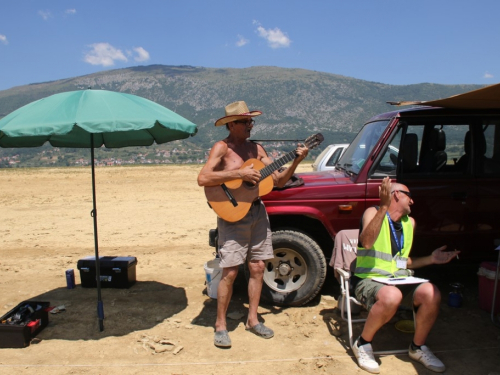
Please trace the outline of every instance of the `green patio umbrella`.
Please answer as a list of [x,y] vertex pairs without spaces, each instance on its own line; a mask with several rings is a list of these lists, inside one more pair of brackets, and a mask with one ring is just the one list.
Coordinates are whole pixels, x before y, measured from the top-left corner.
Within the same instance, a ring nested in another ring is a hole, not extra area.
[[104,311],[101,296],[99,250],[98,246],[94,159],[94,149],[103,146],[110,148],[118,148],[130,146],[148,146],[154,143],[161,144],[175,140],[184,139],[195,135],[197,131],[196,125],[172,111],[150,100],[130,94],[101,90],[88,89],[55,94],[28,104],[12,112],[0,120],[0,147],[11,148],[38,147],[48,142],[55,147],[90,148],[92,179],[93,207],[91,214],[93,218],[98,302],[97,307],[100,331],[104,329],[103,323]]

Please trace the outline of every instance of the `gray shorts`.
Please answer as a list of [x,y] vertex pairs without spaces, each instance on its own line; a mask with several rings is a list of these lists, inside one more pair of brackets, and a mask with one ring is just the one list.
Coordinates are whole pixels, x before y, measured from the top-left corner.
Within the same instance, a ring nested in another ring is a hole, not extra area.
[[245,217],[239,221],[235,222],[228,222],[220,218],[217,219],[218,229],[218,239],[220,260],[220,267],[224,268],[236,266],[243,264],[248,260],[263,260],[272,259],[274,256],[272,245],[272,234],[270,228],[268,216],[263,203],[260,200],[258,204],[253,204]]
[[[368,278],[364,279],[361,279],[356,286],[355,291],[355,295],[356,299],[362,303],[366,308],[369,311],[372,307],[376,301],[376,296],[379,290],[386,285],[372,280]],[[399,285],[395,286],[402,291],[403,299],[400,305],[408,308],[413,310],[413,297],[415,290],[422,284],[407,284],[405,285]]]

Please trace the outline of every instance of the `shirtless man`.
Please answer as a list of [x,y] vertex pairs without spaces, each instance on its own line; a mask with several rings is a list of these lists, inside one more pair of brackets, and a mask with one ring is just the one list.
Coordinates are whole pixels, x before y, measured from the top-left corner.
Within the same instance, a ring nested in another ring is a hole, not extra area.
[[[250,274],[248,286],[249,308],[245,329],[267,340],[274,336],[274,331],[258,321],[257,312],[262,288],[265,265],[264,261],[274,258],[269,220],[262,201],[258,197],[252,204],[248,213],[239,221],[229,222],[219,217],[217,219],[219,242],[220,266],[223,270],[217,293],[217,315],[215,329],[214,344],[218,347],[226,348],[232,346],[227,329],[226,316],[239,266],[247,261]],[[256,184],[260,181],[261,175],[259,170],[253,168],[253,164],[241,168],[247,159],[256,159],[267,165],[273,163],[261,145],[248,140],[255,122],[252,118],[263,114],[259,111],[249,111],[245,101],[238,101],[225,106],[226,115],[215,122],[215,126],[225,125],[229,132],[228,137],[215,143],[210,152],[207,162],[199,173],[198,184],[203,187],[216,186],[231,180],[240,179],[249,183]],[[289,168],[271,175],[275,186],[283,187],[293,174],[297,166],[308,155],[308,148],[300,145],[296,151],[296,157]]]

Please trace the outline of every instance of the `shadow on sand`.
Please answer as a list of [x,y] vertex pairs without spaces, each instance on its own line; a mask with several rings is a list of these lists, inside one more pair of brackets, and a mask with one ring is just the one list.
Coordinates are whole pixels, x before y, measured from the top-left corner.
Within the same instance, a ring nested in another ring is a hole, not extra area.
[[141,281],[126,289],[102,288],[102,296],[105,317],[103,332],[99,332],[97,312],[97,292],[95,288],[82,288],[79,284],[75,289],[59,288],[27,299],[35,301],[49,301],[51,306],[65,305],[66,310],[56,314],[49,313],[49,325],[37,337],[43,340],[57,339],[64,340],[97,340],[112,336],[122,336],[137,331],[149,329],[187,308],[187,297],[184,289],[152,281]]

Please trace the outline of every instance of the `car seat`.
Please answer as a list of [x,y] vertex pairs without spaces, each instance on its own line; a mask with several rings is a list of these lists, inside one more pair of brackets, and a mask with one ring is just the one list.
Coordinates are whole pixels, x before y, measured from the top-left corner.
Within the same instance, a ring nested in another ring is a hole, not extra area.
[[[462,170],[465,174],[469,169],[469,163],[471,159],[472,147],[471,132],[467,130],[464,140],[464,155],[462,155],[459,159],[456,164],[457,169]],[[484,139],[484,150],[483,155],[486,150],[486,143]],[[481,142],[478,142],[478,146],[480,147],[479,143]]]
[[423,172],[433,172],[440,171],[447,163],[447,154],[444,150],[446,149],[446,136],[445,132],[441,129],[434,128],[431,132],[429,145],[427,150],[423,156],[421,161],[422,167]]
[[[494,160],[486,157],[487,146],[485,137],[483,132],[478,132],[478,134],[475,138],[474,143],[474,151],[477,158],[476,169],[479,174],[484,173],[488,174],[497,173],[500,171],[500,164]],[[470,171],[472,167],[471,162],[471,155],[473,151],[472,143],[472,136],[470,131],[468,131],[465,136],[464,141],[464,155],[457,161],[456,165],[458,169],[464,172]]]

